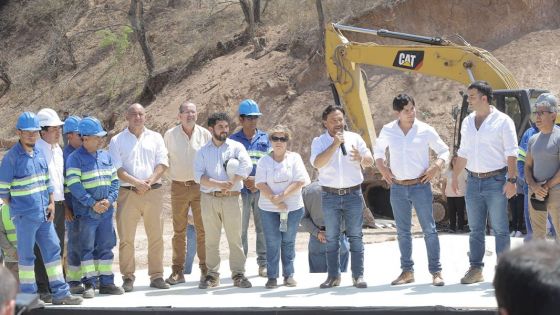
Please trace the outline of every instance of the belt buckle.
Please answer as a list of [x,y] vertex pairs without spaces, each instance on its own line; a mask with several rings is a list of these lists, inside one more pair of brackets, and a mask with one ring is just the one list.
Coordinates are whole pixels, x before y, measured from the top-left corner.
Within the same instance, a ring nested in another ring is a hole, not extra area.
[[347,188],[343,188],[341,189],[337,189],[337,192],[338,196],[342,196],[347,194]]

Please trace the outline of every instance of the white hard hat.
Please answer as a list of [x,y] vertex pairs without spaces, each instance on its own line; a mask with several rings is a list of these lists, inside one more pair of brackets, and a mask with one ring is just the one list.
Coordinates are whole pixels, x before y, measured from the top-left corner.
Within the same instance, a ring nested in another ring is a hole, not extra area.
[[61,126],[64,124],[60,119],[58,115],[53,109],[47,108],[42,108],[37,114],[40,124],[41,127],[52,126]]
[[233,158],[232,158],[225,162],[225,164],[226,172],[230,180],[233,179],[236,174],[237,170],[238,170],[239,162],[237,159]]

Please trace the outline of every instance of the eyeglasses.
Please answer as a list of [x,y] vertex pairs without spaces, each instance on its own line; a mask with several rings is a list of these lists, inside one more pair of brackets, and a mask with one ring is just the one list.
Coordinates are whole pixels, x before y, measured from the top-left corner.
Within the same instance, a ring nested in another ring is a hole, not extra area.
[[550,111],[534,111],[531,113],[533,116],[537,116],[540,117],[544,115],[546,113],[553,113]]
[[271,136],[270,140],[271,138],[271,141],[277,142],[275,141],[286,142],[288,141],[288,138],[286,137],[281,137]]

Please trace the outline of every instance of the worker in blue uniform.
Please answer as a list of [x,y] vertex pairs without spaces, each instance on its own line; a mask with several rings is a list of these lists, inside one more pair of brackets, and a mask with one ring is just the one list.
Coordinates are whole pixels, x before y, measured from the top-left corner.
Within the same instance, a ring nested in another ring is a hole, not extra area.
[[[114,285],[114,276],[112,271],[113,257],[112,251],[116,244],[116,237],[113,222],[114,209],[113,204],[118,196],[119,182],[115,168],[107,151],[99,149],[106,134],[98,120],[92,117],[85,117],[78,125],[78,130],[83,140],[82,146],[73,152],[68,158],[66,173],[66,184],[73,197],[73,212],[79,223],[79,233],[81,252],[81,269],[85,278],[84,283],[85,287],[83,298],[94,298],[95,282],[99,277],[99,294],[123,295],[124,290]],[[97,266],[93,262],[97,260]]]
[[42,253],[52,294],[52,303],[58,305],[64,304],[73,305],[82,304],[82,298],[70,294],[68,285],[64,279],[60,255],[61,250],[58,237],[53,226],[54,208],[53,188],[50,184],[47,163],[44,157],[35,146],[41,128],[37,116],[30,112],[24,112],[18,118],[16,126],[19,141],[6,153],[0,165],[0,198],[10,206],[12,219],[15,225],[18,245],[18,254],[20,289],[22,293],[37,294],[37,285],[35,279],[34,265],[35,257],[33,249],[36,242]]

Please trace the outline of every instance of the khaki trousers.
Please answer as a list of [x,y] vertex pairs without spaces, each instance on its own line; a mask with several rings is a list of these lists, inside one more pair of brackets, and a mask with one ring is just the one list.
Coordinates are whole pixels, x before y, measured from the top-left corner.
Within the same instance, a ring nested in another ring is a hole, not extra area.
[[241,216],[242,212],[241,200],[241,196],[216,197],[205,193],[201,193],[202,218],[205,230],[206,262],[208,269],[208,275],[219,279],[220,257],[219,251],[222,225],[225,231],[227,240],[229,247],[229,261],[232,277],[245,274],[245,265],[246,257],[243,251],[241,236],[241,229],[242,223]]
[[[556,239],[559,240],[560,222],[560,189],[555,189],[553,190],[549,190],[549,194],[547,204],[547,211],[538,211],[533,208],[530,199],[528,203],[529,205],[529,213],[531,224],[533,231],[533,239],[545,239],[546,235],[546,227],[549,214],[556,233]],[[533,194],[532,190],[529,187],[529,197]]]
[[201,213],[200,194],[200,185],[195,183],[189,183],[172,181],[171,188],[171,201],[173,221],[173,226],[174,232],[172,240],[173,253],[172,258],[172,268],[173,272],[182,273],[185,261],[186,247],[186,232],[188,221],[188,217],[189,205],[192,209],[193,216],[197,239],[197,255],[199,259],[199,265],[202,275],[205,275],[207,271],[206,264],[205,233]]
[[119,261],[120,271],[124,278],[129,279],[135,279],[134,275],[135,269],[135,236],[138,223],[141,217],[143,218],[145,230],[147,235],[148,243],[148,273],[151,280],[163,277],[163,254],[164,250],[163,239],[163,228],[162,209],[163,193],[162,189],[158,189],[150,190],[143,195],[140,195],[133,191],[124,188],[120,188],[117,203],[116,221],[119,240]]

